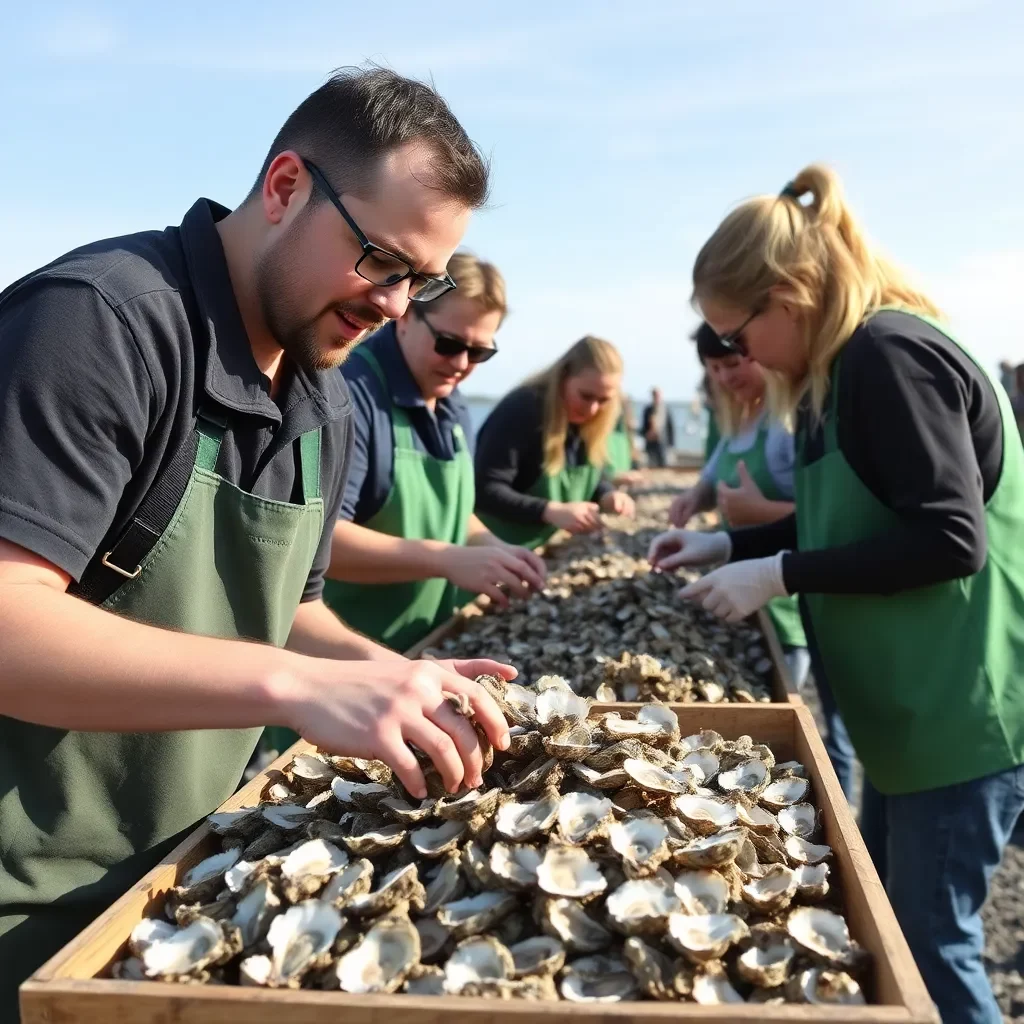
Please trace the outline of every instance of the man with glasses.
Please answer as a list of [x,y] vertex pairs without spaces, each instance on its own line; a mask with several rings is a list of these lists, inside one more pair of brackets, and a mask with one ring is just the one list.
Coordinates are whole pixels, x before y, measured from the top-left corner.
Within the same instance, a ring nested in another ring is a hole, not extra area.
[[458,388],[479,364],[498,354],[494,337],[506,312],[505,283],[496,267],[462,251],[449,262],[447,270],[458,289],[431,303],[412,306],[403,317],[374,334],[342,368],[354,402],[352,459],[333,542],[324,599],[349,625],[397,650],[406,650],[451,615],[460,599],[481,593],[504,605],[509,596],[544,586],[544,562],[531,551],[499,541],[474,515],[473,427]]
[[412,662],[345,627],[320,599],[351,446],[352,401],[337,367],[365,335],[455,286],[445,271],[473,211],[487,198],[487,165],[435,90],[382,69],[338,71],[295,110],[276,137],[250,194],[234,212],[200,198],[177,227],[93,243],[18,281],[0,295],[0,610],[0,1021],[17,1021],[17,985],[161,858],[195,822],[233,793],[264,724],[288,727],[331,751],[386,761],[416,799],[427,792],[412,744],[432,758],[449,790],[480,784],[482,756],[476,732],[444,695],[465,694],[492,743],[506,748],[508,730],[497,706],[473,678],[482,672],[515,673],[493,662]]

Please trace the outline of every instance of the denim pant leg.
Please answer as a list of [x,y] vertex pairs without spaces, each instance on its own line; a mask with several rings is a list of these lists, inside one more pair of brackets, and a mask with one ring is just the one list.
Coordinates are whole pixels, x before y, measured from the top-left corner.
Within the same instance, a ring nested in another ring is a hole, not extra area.
[[1024,807],[1024,765],[985,778],[921,793],[885,797],[888,840],[886,890],[930,994],[938,1008],[944,1024],[1001,1024],[1003,1019],[981,961],[984,939],[980,910],[1018,815]]
[[862,783],[861,804],[858,825],[869,854],[884,887],[888,872],[888,837],[887,798],[876,789],[865,776]]

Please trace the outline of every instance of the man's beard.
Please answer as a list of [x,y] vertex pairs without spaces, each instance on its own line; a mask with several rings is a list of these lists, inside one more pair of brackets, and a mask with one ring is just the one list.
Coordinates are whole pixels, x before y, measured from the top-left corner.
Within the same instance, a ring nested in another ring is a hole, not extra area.
[[[262,318],[271,334],[288,357],[305,372],[323,372],[340,366],[359,342],[388,322],[375,307],[355,302],[332,302],[311,318],[298,313],[292,298],[298,290],[294,285],[302,273],[302,264],[289,237],[279,242],[275,249],[259,257],[254,268],[255,284]],[[336,311],[369,325],[358,341],[350,341],[332,333]]]

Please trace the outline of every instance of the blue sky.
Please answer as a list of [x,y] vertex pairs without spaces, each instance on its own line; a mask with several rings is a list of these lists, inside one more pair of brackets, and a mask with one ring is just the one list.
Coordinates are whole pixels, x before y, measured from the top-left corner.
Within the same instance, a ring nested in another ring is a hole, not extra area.
[[505,271],[513,313],[500,334],[501,356],[478,371],[468,390],[497,394],[588,331],[614,340],[626,357],[628,390],[637,397],[658,382],[671,397],[690,397],[698,374],[690,343],[689,273],[696,250],[731,204],[752,193],[778,190],[805,162],[826,160],[843,174],[851,201],[874,239],[926,285],[985,363],[1024,354],[1024,64],[1024,4],[1015,1],[869,0],[795,8],[792,4],[722,0],[487,4],[452,1],[441,4],[206,2],[26,4],[6,16],[0,55],[3,153],[0,178],[0,285],[80,243],[176,222],[199,194],[234,206],[246,192],[278,127],[293,107],[336,66],[374,59],[415,77],[431,76],[472,135],[494,160],[494,201],[474,222],[465,242]]

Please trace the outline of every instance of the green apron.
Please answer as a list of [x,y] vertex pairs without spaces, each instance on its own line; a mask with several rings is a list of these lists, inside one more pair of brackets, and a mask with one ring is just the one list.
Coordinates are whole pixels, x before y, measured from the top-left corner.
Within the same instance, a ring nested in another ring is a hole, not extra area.
[[609,437],[607,444],[607,461],[606,472],[612,478],[620,474],[628,472],[632,469],[633,461],[630,435],[624,421],[620,420],[615,429]]
[[[913,793],[979,778],[1024,763],[1024,453],[1017,439],[1007,396],[995,387],[1002,415],[1004,451],[1001,478],[985,509],[987,559],[977,575],[885,596],[805,594],[827,676],[868,778],[884,794]],[[838,447],[835,414],[826,417],[823,457],[808,465],[799,443],[796,482],[799,550],[835,547],[879,535],[899,522],[895,513],[878,501],[853,471]],[[838,393],[841,353],[832,368],[832,396]],[[918,317],[948,336],[946,328],[927,317]]]
[[[0,719],[0,1021],[16,1020],[16,986],[158,862],[180,836],[236,790],[261,729],[125,734],[77,732]],[[113,612],[157,626],[199,635],[257,640],[280,646],[287,640],[322,533],[324,516],[320,488],[320,430],[303,434],[299,442],[304,504],[292,504],[253,496],[215,473],[223,429],[201,418],[195,462],[187,488],[165,531],[142,561],[137,577],[125,581],[102,606]]]
[[[557,474],[553,475],[542,472],[527,493],[553,501],[566,503],[591,500],[601,480],[602,468],[587,461],[579,466],[565,467]],[[545,523],[514,522],[484,513],[478,513],[478,517],[494,534],[506,542],[534,549],[545,543],[556,532],[557,528]]]
[[[730,452],[728,442],[724,445],[716,463],[716,481],[735,488],[739,485],[738,463],[743,460],[750,476],[766,499],[774,501],[792,500],[778,489],[767,462],[766,445],[768,434],[768,419],[764,415],[758,428],[756,440],[749,451],[738,453]],[[787,647],[806,647],[807,643],[800,614],[797,594],[790,597],[775,598],[768,603],[767,610],[773,621],[780,643]]]
[[[456,455],[452,460],[437,459],[416,448],[413,428],[404,410],[392,404],[391,415],[394,437],[394,466],[392,487],[381,509],[363,525],[368,529],[411,540],[431,539],[464,545],[475,498],[473,465],[461,426],[455,426]],[[432,579],[390,584],[352,584],[328,579],[325,584],[325,601],[349,626],[398,651],[407,650],[453,614],[460,599],[464,602],[472,598],[440,576]],[[388,392],[383,370],[370,350],[357,349],[354,355],[367,361]]]

